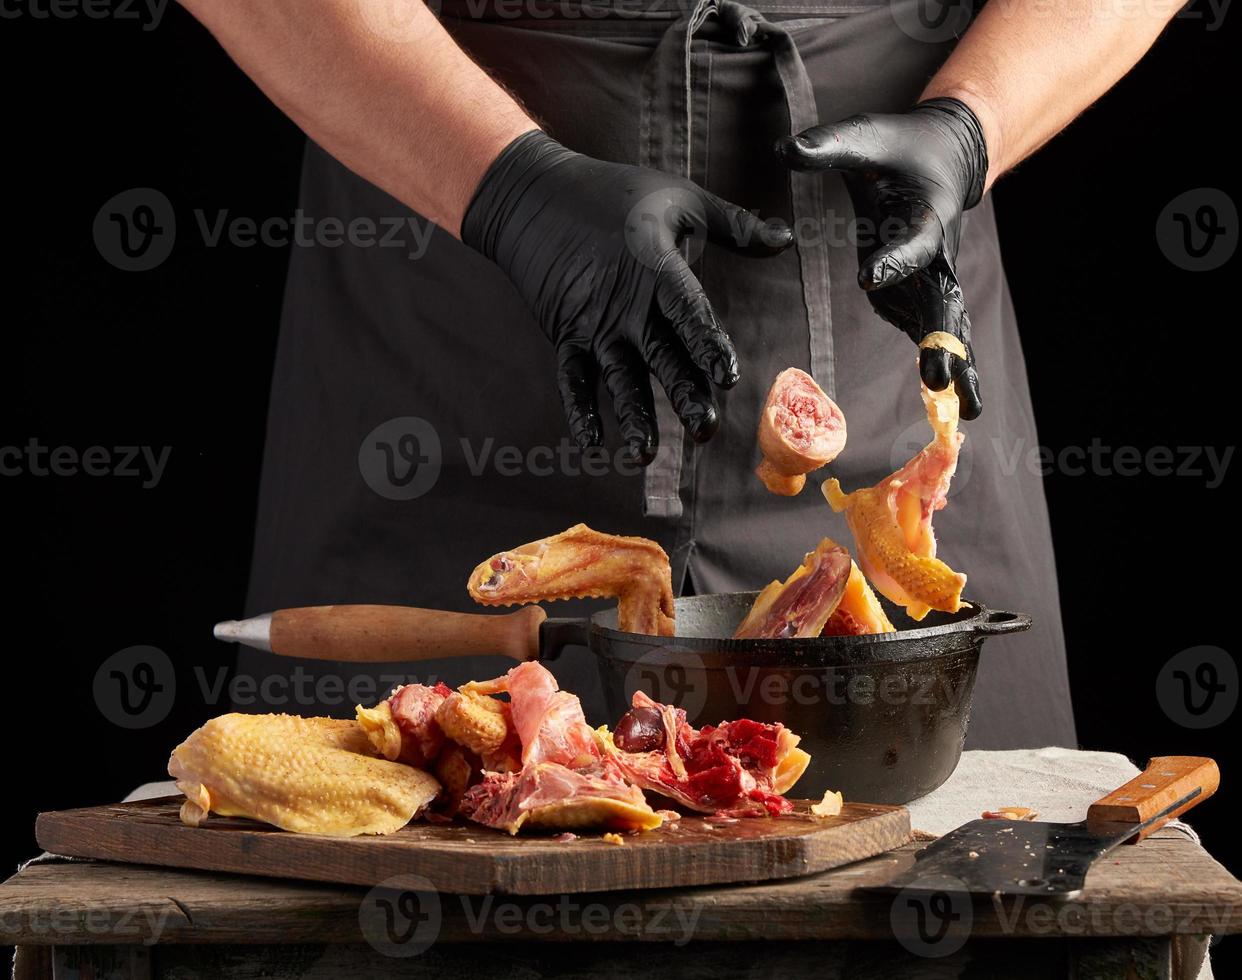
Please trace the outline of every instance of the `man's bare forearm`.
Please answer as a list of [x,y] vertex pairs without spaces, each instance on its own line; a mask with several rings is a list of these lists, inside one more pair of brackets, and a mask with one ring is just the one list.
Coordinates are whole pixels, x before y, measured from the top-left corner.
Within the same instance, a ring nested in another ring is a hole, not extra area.
[[482,174],[505,146],[519,135],[537,127],[517,103],[468,58],[424,5],[409,4],[410,21],[394,32],[383,29],[392,8],[391,0],[181,0],[184,6],[208,28],[238,64],[308,136],[352,170],[455,235],[459,235],[462,218]]
[[1104,0],[990,0],[943,67],[930,82],[922,98],[956,97],[971,107],[983,127],[989,153],[988,185],[1055,135],[1133,67],[1182,5],[1184,0],[1145,0],[1139,3],[1108,2]]

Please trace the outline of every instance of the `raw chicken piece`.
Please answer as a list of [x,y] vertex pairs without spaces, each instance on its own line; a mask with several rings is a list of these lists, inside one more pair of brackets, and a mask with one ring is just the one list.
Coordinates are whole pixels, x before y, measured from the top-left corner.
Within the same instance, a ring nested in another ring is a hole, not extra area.
[[821,635],[826,636],[863,635],[894,632],[895,628],[888,618],[866,579],[856,563],[851,562],[850,574],[840,602],[828,620]]
[[576,769],[596,764],[600,754],[591,728],[586,722],[578,696],[560,690],[554,676],[538,662],[528,662],[519,665],[500,678],[485,682],[473,682],[464,686],[461,691],[474,697],[503,693],[509,696],[507,708],[520,744],[522,766],[552,761]]
[[614,830],[648,830],[661,826],[664,818],[650,808],[640,788],[628,784],[616,776],[599,771],[579,771],[553,762],[541,762],[527,766],[519,773],[485,775],[483,782],[469,789],[462,800],[461,812],[473,821],[515,834],[524,827],[560,830],[591,828]]
[[471,683],[452,693],[441,705],[437,714],[437,722],[451,740],[479,757],[486,769],[502,772],[516,771],[521,768],[521,744],[512,720],[510,704],[489,696],[477,689],[486,685]]
[[337,836],[392,833],[408,823],[431,803],[441,788],[430,774],[396,762],[375,758],[374,746],[357,721],[277,715],[228,714],[208,721],[174,750],[167,769],[187,798],[181,809],[182,822],[197,827],[210,812],[259,820],[289,831]]
[[800,737],[778,723],[762,723],[744,719],[696,730],[687,723],[684,709],[658,703],[639,690],[633,696],[631,710],[621,719],[611,737],[604,737],[605,763],[626,780],[701,812],[719,812],[734,816],[777,815],[790,811],[792,804],[781,795],[791,789],[809,764],[810,755],[797,747]]
[[796,368],[789,368],[779,374],[771,387],[761,414],[758,430],[758,441],[764,458],[755,471],[770,492],[785,496],[798,495],[805,485],[805,475],[831,462],[844,448],[846,441],[846,425],[843,413],[808,374]]
[[784,583],[777,581],[770,583],[757,597],[751,609],[734,634],[734,638],[787,638],[819,636],[840,602],[846,590],[852,564],[848,552],[830,539],[824,538]]
[[618,629],[653,635],[674,635],[674,611],[669,559],[660,546],[649,539],[603,534],[581,523],[561,533],[498,554],[477,566],[466,584],[472,598],[483,605],[501,606],[577,598],[618,598]]
[[958,431],[958,397],[951,388],[935,393],[923,386],[922,393],[934,435],[933,440],[899,470],[872,487],[845,494],[836,479],[826,480],[821,490],[835,512],[844,511],[858,549],[857,561],[868,579],[890,600],[905,607],[908,615],[918,622],[932,609],[955,612],[961,608],[961,594],[967,578],[936,558],[936,543],[930,522],[934,512],[944,507],[964,435]]
[[419,768],[429,768],[443,748],[445,737],[436,719],[436,713],[444,701],[452,692],[445,684],[430,687],[420,684],[409,684],[396,689],[387,700],[372,708],[356,706],[356,718],[378,753],[385,758]]
[[436,762],[434,772],[442,787],[441,794],[435,804],[436,812],[450,818],[460,811],[461,802],[467,790],[483,778],[483,765],[479,757],[460,745],[451,744],[442,751]]

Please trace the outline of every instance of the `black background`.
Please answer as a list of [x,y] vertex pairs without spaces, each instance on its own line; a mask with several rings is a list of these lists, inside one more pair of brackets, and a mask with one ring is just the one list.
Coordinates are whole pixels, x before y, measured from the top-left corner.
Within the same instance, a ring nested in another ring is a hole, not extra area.
[[[230,652],[210,638],[211,623],[243,607],[268,384],[287,252],[266,246],[206,248],[198,235],[181,235],[171,258],[154,271],[127,274],[104,262],[93,243],[91,222],[106,199],[127,188],[151,186],[168,195],[184,223],[196,208],[261,218],[293,214],[302,138],[182,10],[173,6],[153,32],[119,20],[0,20],[5,118],[4,371],[1,446],[170,446],[169,469],[154,490],[122,477],[0,476],[5,519],[7,708],[4,723],[6,797],[0,869],[33,853],[36,811],[115,800],[140,782],[161,777],[170,747],[210,714],[188,665],[227,668]],[[1206,185],[1237,197],[1236,170],[1225,148],[1236,124],[1230,21],[1216,31],[1192,10],[1168,30],[1144,63],[1073,127],[1001,183],[996,194],[1006,261],[1025,341],[1042,441],[1046,446],[1232,447],[1236,430],[1236,257],[1215,272],[1184,272],[1161,252],[1155,232],[1158,214],[1177,194]],[[1120,751],[1141,762],[1153,754],[1210,754],[1221,762],[1224,788],[1193,819],[1211,852],[1237,873],[1242,867],[1231,815],[1242,803],[1236,717],[1205,731],[1189,731],[1164,715],[1154,698],[1158,671],[1175,652],[1203,643],[1234,650],[1238,543],[1233,468],[1220,488],[1207,489],[1204,477],[1049,475],[1047,486],[1056,538],[1077,722],[1083,747]],[[102,718],[91,692],[95,671],[111,653],[136,644],[154,644],[178,662],[181,695],[168,719],[146,731],[125,732]],[[1217,948],[1219,977],[1240,960],[1228,941]]]

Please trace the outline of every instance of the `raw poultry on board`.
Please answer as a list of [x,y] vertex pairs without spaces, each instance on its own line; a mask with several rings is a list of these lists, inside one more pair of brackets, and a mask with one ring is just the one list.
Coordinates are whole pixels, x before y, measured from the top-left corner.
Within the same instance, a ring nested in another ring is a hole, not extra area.
[[[643,794],[646,789],[693,810],[743,816],[779,815],[791,808],[783,796],[805,769],[810,757],[797,747],[798,737],[780,725],[735,721],[693,730],[681,709],[655,703],[640,693],[618,729],[619,738],[587,725],[578,697],[563,690],[543,665],[527,661],[494,680],[467,683],[454,692],[443,685],[405,684],[374,708],[356,707],[357,721],[270,715],[227,715],[208,722],[174,751],[169,768],[186,796],[182,821],[198,826],[211,813],[257,819],[291,831],[345,836],[392,833],[417,816],[439,821],[459,816],[515,835],[522,828],[552,830],[650,830],[679,815],[671,810],[654,810]],[[635,742],[635,721],[644,712],[661,717],[670,738],[651,744]]]

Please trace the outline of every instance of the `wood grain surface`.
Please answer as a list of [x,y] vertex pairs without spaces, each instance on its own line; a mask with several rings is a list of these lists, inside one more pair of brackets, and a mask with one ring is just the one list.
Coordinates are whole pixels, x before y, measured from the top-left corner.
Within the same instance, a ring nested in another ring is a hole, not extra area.
[[[1143,772],[1090,806],[1087,817],[1087,823],[1126,823],[1136,825],[1148,820],[1167,810],[1167,814],[1130,839],[1129,843],[1135,843],[1212,796],[1219,787],[1220,775],[1216,762],[1205,757],[1169,756],[1152,758]],[[1180,805],[1173,805],[1198,790],[1197,795]]]
[[622,836],[623,845],[606,842],[599,833],[583,833],[576,841],[558,842],[549,836],[512,836],[467,822],[442,825],[417,822],[390,836],[343,839],[286,833],[249,820],[214,816],[197,829],[183,825],[177,816],[181,800],[171,798],[40,814],[35,828],[39,845],[54,854],[167,866],[373,886],[401,876],[416,876],[431,889],[474,895],[497,893],[532,895],[761,881],[816,873],[891,850],[911,840],[908,812],[900,806],[847,804],[840,816],[820,820],[808,814],[809,801],[797,801],[795,813],[776,819],[734,819],[684,817],[652,832]]
[[[363,909],[371,893],[367,888],[92,862],[32,864],[0,886],[0,942],[42,945],[175,943],[256,944],[365,944]],[[892,852],[817,875],[762,884],[616,892],[558,897],[504,897],[443,894],[434,899],[436,942],[524,941],[555,942],[630,940],[677,942],[690,931],[695,941],[887,940],[893,937],[892,899],[855,889],[883,883],[912,864],[919,846],[912,843]],[[1197,844],[1178,831],[1164,830],[1136,846],[1118,850],[1092,869],[1081,897],[1061,903],[1015,899],[980,900],[972,911],[971,938],[1221,935],[1242,932],[1242,884]]]

